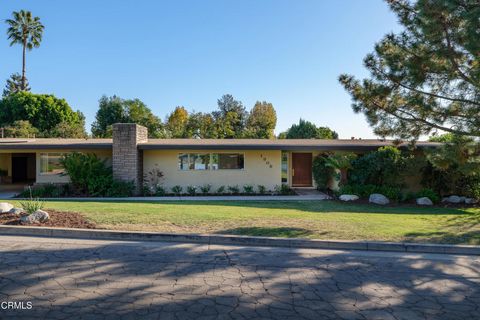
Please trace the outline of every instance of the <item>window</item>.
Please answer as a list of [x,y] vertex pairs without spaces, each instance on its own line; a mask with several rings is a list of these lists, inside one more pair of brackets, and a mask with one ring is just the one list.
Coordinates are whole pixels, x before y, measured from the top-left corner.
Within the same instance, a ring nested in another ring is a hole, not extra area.
[[64,169],[60,162],[62,155],[61,153],[41,153],[40,156],[40,174],[60,174],[64,173]]
[[189,165],[189,159],[188,154],[180,154],[178,160],[179,170],[189,170],[190,166]]
[[221,170],[224,169],[244,169],[244,154],[234,153],[219,153],[217,154],[213,154],[213,158],[212,161],[213,167],[215,167]]
[[192,170],[208,170],[210,161],[210,154],[190,154],[191,167],[189,168]]
[[200,170],[198,171],[205,170],[240,169],[244,169],[244,154],[234,153],[216,153],[212,154],[208,153],[195,154],[179,154],[178,159],[178,166],[179,170]]

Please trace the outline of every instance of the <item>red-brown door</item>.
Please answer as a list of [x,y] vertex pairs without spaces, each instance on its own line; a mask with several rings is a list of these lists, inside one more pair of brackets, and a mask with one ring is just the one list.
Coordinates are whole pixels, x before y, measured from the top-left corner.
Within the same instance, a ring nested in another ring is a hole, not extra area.
[[297,187],[312,187],[312,153],[292,153],[292,186]]

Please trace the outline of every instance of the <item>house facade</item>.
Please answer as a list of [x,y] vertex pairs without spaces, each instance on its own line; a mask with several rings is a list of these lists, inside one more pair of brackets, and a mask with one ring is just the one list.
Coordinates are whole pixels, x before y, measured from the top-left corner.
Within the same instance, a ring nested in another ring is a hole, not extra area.
[[[113,139],[0,139],[0,173],[3,172],[0,184],[26,184],[66,183],[70,180],[64,173],[59,161],[63,154],[73,152],[93,153],[107,161],[112,167],[114,177],[121,180],[134,182],[139,192],[146,176],[154,169],[162,171],[164,188],[170,188],[177,185],[184,187],[191,185],[200,186],[210,183],[213,191],[222,186],[263,185],[270,191],[283,183],[295,188],[314,188],[315,184],[312,175],[312,161],[316,155],[326,152],[354,152],[359,154],[378,149],[380,146],[392,145],[392,141],[372,140],[323,140],[305,139],[299,140],[221,139],[148,139],[148,133],[145,127],[134,124],[113,124]],[[418,142],[419,150],[437,144],[428,142]]]

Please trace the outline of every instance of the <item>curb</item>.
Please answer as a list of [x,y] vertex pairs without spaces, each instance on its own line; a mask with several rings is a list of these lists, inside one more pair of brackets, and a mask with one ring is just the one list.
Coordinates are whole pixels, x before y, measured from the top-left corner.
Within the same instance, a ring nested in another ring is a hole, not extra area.
[[89,229],[57,228],[42,227],[10,226],[0,225],[0,235],[29,236],[37,236],[59,238],[72,238],[96,240],[150,241],[171,242],[196,243],[214,245],[229,245],[294,248],[303,249],[359,250],[366,251],[382,251],[416,253],[454,254],[465,255],[480,255],[480,246],[468,245],[453,245],[387,242],[332,240],[299,239],[264,237],[206,234],[178,234],[147,232],[124,231]]

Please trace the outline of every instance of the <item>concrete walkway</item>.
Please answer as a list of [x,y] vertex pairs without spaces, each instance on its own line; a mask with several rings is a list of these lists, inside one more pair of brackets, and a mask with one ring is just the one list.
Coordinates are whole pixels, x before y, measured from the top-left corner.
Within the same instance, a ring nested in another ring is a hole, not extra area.
[[480,257],[472,257],[426,254],[376,253],[372,252],[242,247],[232,246],[111,241],[10,237],[0,237],[0,301],[31,303],[31,309],[0,309],[0,319],[251,319],[393,319],[397,320],[436,319],[478,319],[480,312]]

